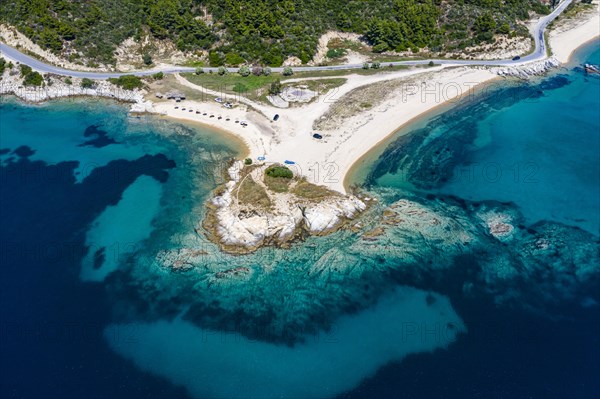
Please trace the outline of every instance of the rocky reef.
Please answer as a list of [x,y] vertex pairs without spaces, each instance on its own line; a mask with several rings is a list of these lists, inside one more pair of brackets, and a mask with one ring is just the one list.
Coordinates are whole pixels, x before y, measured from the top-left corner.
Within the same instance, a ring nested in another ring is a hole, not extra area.
[[[368,193],[376,198],[359,220],[351,219],[352,229],[341,229],[324,238],[308,237],[294,245],[294,251],[265,246],[243,256],[223,252],[202,235],[189,234],[171,249],[151,253],[152,259],[137,257],[134,272],[140,303],[151,303],[149,317],[182,314],[183,318],[203,328],[238,332],[248,337],[293,345],[306,339],[307,334],[330,328],[339,316],[371,306],[387,290],[399,284],[437,291],[456,298],[491,301],[500,306],[514,306],[554,317],[561,314],[553,306],[567,303],[596,304],[600,299],[597,294],[600,274],[600,244],[597,237],[579,228],[545,221],[528,226],[514,204],[493,201],[471,202],[443,195],[427,199],[389,189],[382,189]],[[272,236],[253,234],[239,227],[244,235],[248,234],[254,245],[281,244],[278,236],[284,228],[270,230]],[[290,222],[287,232],[310,228],[300,211],[297,224]],[[232,203],[236,201],[233,189],[225,189],[218,198],[229,192]],[[246,221],[241,217],[232,222],[247,229]],[[249,253],[253,247],[233,246]],[[340,213],[336,217],[341,220],[347,218]],[[245,172],[238,168],[242,179]]]
[[228,170],[230,180],[217,191],[217,195],[208,202],[208,210],[202,225],[206,231],[210,240],[216,243],[226,252],[241,254],[252,252],[263,246],[272,245],[287,247],[293,240],[311,235],[324,235],[329,234],[349,225],[367,206],[362,200],[354,196],[345,196],[308,182],[301,178],[268,177],[265,172],[273,165],[259,165],[245,166],[238,160]]
[[498,303],[513,302],[540,310],[552,303],[571,300],[594,294],[586,291],[600,278],[600,244],[597,238],[582,229],[554,222],[544,221],[526,227],[523,217],[514,205],[490,201],[473,203],[450,197],[440,197],[425,202],[421,200],[401,199],[392,203],[384,212],[383,222],[365,233],[349,248],[349,252],[364,259],[382,259],[376,267],[389,270],[391,264],[402,276],[403,281],[411,280],[418,282],[426,274],[436,273],[457,268],[470,268],[471,280],[463,282],[466,294],[474,290],[493,296]]

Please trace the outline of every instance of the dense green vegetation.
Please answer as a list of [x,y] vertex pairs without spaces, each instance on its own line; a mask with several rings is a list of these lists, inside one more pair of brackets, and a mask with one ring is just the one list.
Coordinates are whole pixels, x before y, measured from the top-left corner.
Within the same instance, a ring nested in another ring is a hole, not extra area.
[[21,76],[24,77],[32,72],[32,68],[29,66],[25,64],[20,64],[20,68]]
[[281,93],[282,91],[282,85],[279,79],[270,84],[269,90],[269,94],[272,95],[277,95]]
[[[309,61],[315,52],[319,36],[329,29],[363,33],[377,52],[426,48],[436,51],[459,49],[492,39],[494,34],[526,34],[526,29],[518,22],[528,18],[529,12],[548,13],[548,7],[536,0],[379,0],[86,0],[1,0],[0,5],[0,21],[11,24],[44,48],[67,57],[73,62],[81,62],[82,55],[92,67],[96,62],[114,63],[114,49],[128,37],[139,40],[146,35],[171,41],[182,51],[209,50],[208,60],[211,66],[229,65],[234,66],[250,62],[279,67],[288,56],[296,56],[303,62]],[[148,65],[152,64],[152,44],[140,54],[140,61]],[[339,57],[343,51],[338,49],[331,53],[332,58]]]
[[4,58],[0,57],[0,77],[3,74],[6,68],[6,60]]
[[24,76],[23,84],[26,86],[41,86],[43,83],[43,79],[42,75],[37,72],[31,72]]
[[83,78],[81,81],[80,86],[85,89],[92,88],[95,86],[95,82],[92,80],[88,78]]
[[[99,62],[113,63],[115,47],[129,37],[139,38],[143,34],[147,32],[158,39],[171,39],[180,50],[192,50],[211,47],[216,38],[205,23],[196,17],[202,15],[201,4],[195,0],[90,0],[86,1],[66,0],[3,0],[0,4],[0,18],[2,22],[9,22],[42,47],[57,53],[63,52],[71,55],[71,61],[77,61],[78,55],[70,50],[76,49],[86,57]],[[152,61],[146,57],[143,61]]]
[[122,88],[127,90],[131,90],[143,87],[143,83],[140,77],[132,75],[124,75],[117,78],[109,78],[108,81]]
[[416,0],[396,0],[391,11],[392,18],[387,17],[383,18],[375,18],[369,23],[365,36],[373,45],[374,52],[382,52],[390,50],[404,51],[412,48],[416,50],[430,45],[435,38],[438,33],[437,22],[441,14],[441,9],[431,0],[420,2]]
[[266,169],[265,174],[270,177],[278,178],[279,177],[289,179],[293,178],[293,172],[288,168],[284,166],[279,166],[275,165],[277,166],[272,166]]
[[[43,83],[43,77],[38,72],[34,72],[30,66],[24,64],[20,64],[19,67],[21,75],[23,78],[23,84],[26,86],[41,86]],[[4,63],[0,62],[1,66],[2,73],[5,67]],[[5,62],[3,58],[2,61]]]

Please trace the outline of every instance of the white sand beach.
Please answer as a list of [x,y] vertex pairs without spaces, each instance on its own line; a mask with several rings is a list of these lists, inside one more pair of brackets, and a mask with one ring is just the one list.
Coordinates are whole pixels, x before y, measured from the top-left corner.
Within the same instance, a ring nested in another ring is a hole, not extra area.
[[[345,192],[343,184],[345,175],[355,161],[399,127],[413,118],[443,103],[470,95],[475,85],[498,77],[487,69],[445,66],[425,69],[417,69],[371,75],[348,75],[346,84],[325,94],[310,104],[282,109],[267,105],[255,103],[245,99],[232,109],[228,109],[215,102],[174,101],[157,103],[154,107],[158,114],[183,120],[197,122],[232,133],[241,139],[248,147],[250,156],[255,160],[259,157],[265,157],[266,162],[282,163],[286,160],[296,162],[291,167],[314,183],[321,184],[338,191]],[[380,88],[385,99],[367,111],[345,118],[342,124],[331,130],[318,130],[323,140],[313,139],[313,124],[335,104],[353,90],[378,83],[384,84],[389,81],[391,90],[386,90],[386,85]],[[246,121],[249,126],[243,126],[235,121]],[[272,121],[275,114],[280,114],[278,121]]]
[[[236,135],[247,147],[247,155],[255,160],[264,156],[265,162],[282,163],[289,160],[295,163],[290,167],[313,183],[324,185],[345,194],[344,180],[354,163],[411,120],[421,117],[440,105],[464,100],[473,94],[476,86],[498,78],[498,68],[465,66],[445,64],[440,66],[388,70],[373,74],[352,74],[340,76],[346,83],[319,96],[308,104],[292,104],[287,108],[280,108],[239,96],[226,99],[235,103],[231,110],[212,100],[179,102],[154,99],[150,102],[145,101],[140,93],[132,91],[138,112],[153,112],[167,117],[199,123],[220,131]],[[574,18],[559,21],[550,33],[550,45],[554,57],[565,63],[575,49],[600,35],[600,13],[588,11]],[[26,93],[17,81],[11,86],[11,78],[2,84],[2,92],[12,92],[29,101],[41,101],[66,95],[93,95],[121,98],[100,84],[102,90],[83,90],[74,84],[64,94],[57,85],[44,88],[44,92]],[[196,85],[179,75],[175,75],[178,84],[215,96],[224,95]],[[322,78],[292,78],[281,82],[302,85],[302,81]],[[322,139],[313,138],[314,133],[320,134]],[[331,79],[332,75],[326,75],[321,79]],[[272,120],[276,114],[280,115],[277,121]],[[532,64],[522,64],[523,69]],[[596,12],[599,0],[595,0]]]
[[[464,100],[474,93],[474,87],[498,77],[493,68],[485,68],[446,65],[426,68],[418,68],[367,75],[354,74],[343,76],[347,82],[339,87],[321,95],[313,103],[292,106],[284,109],[241,98],[234,109],[227,109],[215,102],[163,102],[155,104],[155,111],[169,117],[197,122],[232,133],[238,137],[248,146],[249,156],[255,160],[259,157],[265,157],[265,162],[283,163],[287,160],[296,163],[290,166],[313,183],[324,185],[331,189],[345,193],[344,179],[354,163],[405,124],[443,104]],[[599,35],[599,15],[595,14],[580,23],[565,24],[550,34],[551,46],[555,56],[562,62],[566,62],[573,50]],[[344,109],[355,107],[356,97],[360,98],[364,88],[364,95],[372,97],[363,109],[344,115]],[[211,91],[193,84],[177,75],[178,82],[212,95]],[[321,140],[311,137],[315,132],[324,136]],[[241,126],[237,121],[248,121],[248,126]],[[326,122],[331,118],[335,121],[334,126]],[[275,114],[280,116],[277,121],[272,121]],[[297,81],[302,79],[291,79],[287,82]]]
[[595,11],[592,10],[581,18],[569,20],[559,23],[556,29],[552,30],[549,35],[549,43],[553,54],[560,62],[565,63],[569,61],[572,54],[577,48],[587,42],[600,37],[600,1],[594,0]]

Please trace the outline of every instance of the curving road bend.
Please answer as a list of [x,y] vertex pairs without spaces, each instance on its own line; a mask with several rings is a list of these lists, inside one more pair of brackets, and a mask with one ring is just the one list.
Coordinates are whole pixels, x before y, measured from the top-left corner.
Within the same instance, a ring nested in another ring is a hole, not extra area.
[[[502,66],[517,65],[527,62],[539,60],[546,58],[546,46],[544,32],[549,23],[553,21],[573,0],[564,0],[549,14],[539,19],[537,23],[531,29],[531,33],[534,39],[535,47],[534,51],[518,60],[507,59],[503,60],[462,60],[440,59],[389,62],[395,66],[410,66],[427,64],[431,61],[437,64],[458,65]],[[146,76],[159,72],[167,74],[190,72],[194,72],[196,68],[184,67],[177,67],[162,69],[156,69],[124,73],[114,72],[90,72],[70,70],[48,64],[22,53],[16,49],[0,42],[0,53],[16,61],[30,66],[39,72],[56,74],[80,78],[103,79],[128,75]],[[320,71],[361,69],[364,64],[345,64],[345,65],[302,67],[295,67],[293,71]],[[216,72],[217,68],[208,67],[204,70]],[[283,68],[271,68],[275,72],[281,72]],[[227,68],[231,72],[237,72],[238,68]]]

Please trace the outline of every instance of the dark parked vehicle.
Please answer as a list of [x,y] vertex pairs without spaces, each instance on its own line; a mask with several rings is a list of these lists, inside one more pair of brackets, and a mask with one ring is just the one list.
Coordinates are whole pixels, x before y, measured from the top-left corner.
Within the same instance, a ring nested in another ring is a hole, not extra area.
[[275,114],[273,118],[274,121],[277,121],[279,118],[279,114]]
[[520,56],[516,56],[512,58],[513,61],[520,60],[521,57]]
[[322,135],[315,133],[311,136],[316,139],[321,139],[323,138]]

